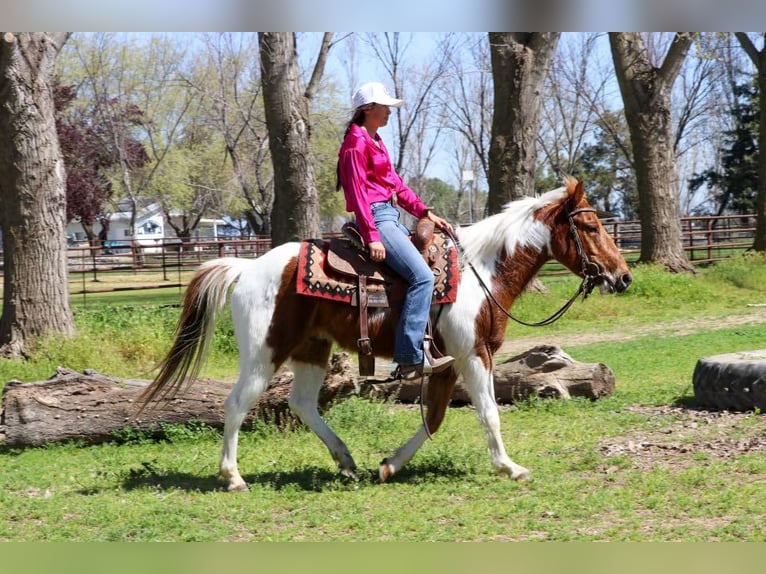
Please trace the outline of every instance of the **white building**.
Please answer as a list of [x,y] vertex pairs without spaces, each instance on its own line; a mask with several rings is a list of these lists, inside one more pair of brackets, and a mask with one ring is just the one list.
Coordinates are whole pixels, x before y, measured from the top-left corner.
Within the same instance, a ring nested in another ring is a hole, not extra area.
[[[156,247],[162,244],[162,239],[177,239],[172,226],[167,223],[161,207],[159,203],[155,202],[139,208],[134,228],[131,228],[131,209],[116,212],[112,214],[109,220],[109,228],[106,241],[113,242],[115,247],[119,247],[122,242],[127,248],[131,240],[147,248]],[[194,232],[193,238],[197,240],[218,240],[218,228],[224,226],[225,222],[221,219],[209,218],[202,218]],[[67,226],[67,238],[70,244],[79,244],[88,240],[80,222],[71,221]],[[95,233],[100,232],[100,225],[96,224]],[[182,217],[176,214],[171,214],[171,218]],[[126,207],[124,202],[120,207]]]

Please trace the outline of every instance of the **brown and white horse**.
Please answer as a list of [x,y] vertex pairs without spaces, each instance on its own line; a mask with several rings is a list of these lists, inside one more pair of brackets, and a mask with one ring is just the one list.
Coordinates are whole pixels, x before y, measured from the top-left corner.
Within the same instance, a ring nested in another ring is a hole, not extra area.
[[[508,309],[547,260],[554,258],[576,274],[600,284],[602,290],[623,292],[632,280],[628,266],[584,196],[582,183],[567,177],[564,186],[534,198],[525,198],[508,203],[502,212],[456,232],[462,249],[460,282],[456,302],[444,305],[433,335],[438,348],[456,359],[452,369],[432,376],[427,387],[425,424],[378,468],[381,481],[386,481],[407,463],[442,422],[457,379],[461,376],[487,437],[493,468],[519,481],[528,478],[529,471],[508,458],[500,431],[500,422],[493,389],[493,357],[503,341],[508,318],[498,305]],[[230,298],[239,353],[239,379],[225,402],[224,444],[219,470],[231,491],[248,489],[237,466],[238,431],[247,413],[283,362],[289,361],[294,375],[288,404],[296,415],[324,442],[343,475],[355,476],[356,465],[346,445],[327,425],[318,412],[318,399],[333,341],[346,348],[355,350],[359,332],[358,310],[345,304],[297,294],[295,283],[299,242],[280,245],[257,259],[220,258],[202,264],[187,288],[174,343],[162,364],[160,372],[142,396],[143,403],[173,397],[199,374],[214,327],[216,313],[224,307],[231,284],[238,282]],[[369,333],[376,355],[392,357],[397,311],[389,309],[370,309]]]

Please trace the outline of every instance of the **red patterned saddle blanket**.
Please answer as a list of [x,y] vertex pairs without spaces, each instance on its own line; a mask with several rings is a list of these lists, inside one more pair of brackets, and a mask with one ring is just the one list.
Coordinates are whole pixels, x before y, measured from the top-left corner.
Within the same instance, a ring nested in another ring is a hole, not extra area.
[[[359,274],[367,276],[367,305],[371,307],[387,307],[391,290],[399,283],[404,283],[402,278],[383,264],[372,262],[347,239],[335,238],[328,240],[314,239],[303,241],[299,250],[296,289],[299,294],[327,299],[358,306]],[[454,303],[457,297],[459,274],[457,252],[452,240],[441,233],[435,233],[423,256],[435,274],[433,304]]]

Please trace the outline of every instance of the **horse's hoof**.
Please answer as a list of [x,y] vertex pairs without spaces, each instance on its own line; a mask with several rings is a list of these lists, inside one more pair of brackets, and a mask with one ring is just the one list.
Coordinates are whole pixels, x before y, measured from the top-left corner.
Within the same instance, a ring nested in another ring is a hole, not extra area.
[[356,472],[356,468],[354,467],[355,468],[341,469],[340,468],[340,473],[342,476],[354,481],[358,481],[358,476]]
[[517,482],[525,482],[531,480],[531,472],[527,469],[523,467],[520,467],[513,469],[509,476],[513,480]]
[[228,485],[227,490],[229,492],[249,492],[249,487],[244,481],[240,483],[232,483]]
[[394,472],[394,468],[388,462],[385,458],[381,463],[379,467],[379,478],[381,483],[385,483],[393,476]]

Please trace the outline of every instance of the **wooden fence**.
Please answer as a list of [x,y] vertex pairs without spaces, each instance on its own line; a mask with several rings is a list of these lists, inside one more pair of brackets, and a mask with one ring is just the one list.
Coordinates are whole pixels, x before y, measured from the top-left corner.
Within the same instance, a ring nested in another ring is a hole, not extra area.
[[[752,246],[755,230],[755,215],[727,215],[718,216],[682,217],[681,222],[682,241],[688,259],[696,265],[707,264],[729,257],[733,254],[741,252]],[[604,223],[607,230],[613,237],[617,245],[626,256],[640,253],[641,239],[640,221],[610,221]]]
[[[247,240],[204,240],[181,242],[177,239],[158,240],[152,245],[140,245],[135,242],[108,242],[105,247],[76,246],[68,248],[68,258],[70,278],[70,289],[73,295],[111,291],[176,287],[180,290],[186,283],[191,272],[204,261],[223,256],[256,258],[271,248],[270,239],[261,237]],[[744,251],[752,245],[755,228],[755,217],[751,215],[684,217],[681,221],[683,244],[690,261],[697,265],[707,264]],[[637,260],[641,243],[641,230],[639,221],[606,221],[605,227],[629,261]],[[541,276],[564,273],[560,265],[552,264],[543,268]],[[126,280],[125,275],[131,275],[133,280]]]

